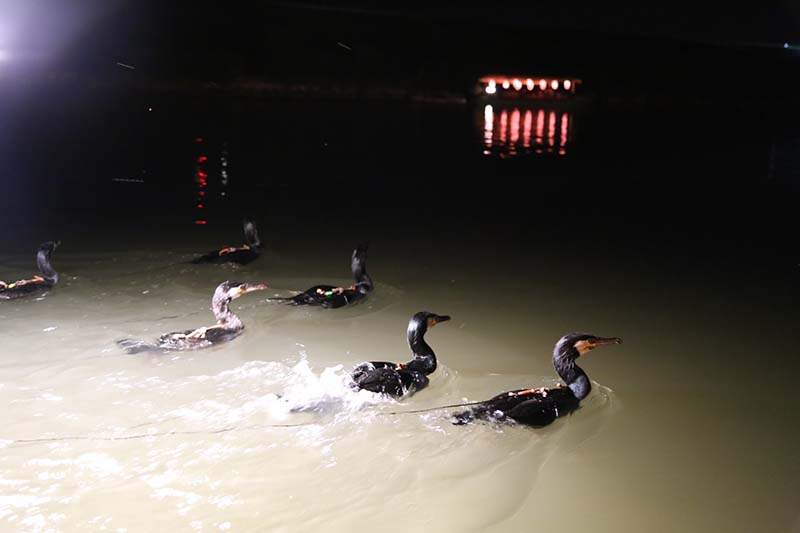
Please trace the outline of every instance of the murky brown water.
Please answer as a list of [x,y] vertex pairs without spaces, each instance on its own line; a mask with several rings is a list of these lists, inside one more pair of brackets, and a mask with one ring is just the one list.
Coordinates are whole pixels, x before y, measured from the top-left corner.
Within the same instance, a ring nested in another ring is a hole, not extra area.
[[[267,205],[256,212],[267,253],[243,268],[179,264],[197,252],[240,243],[237,216],[211,218],[199,225],[197,170],[186,158],[186,213],[171,217],[144,207],[88,226],[46,224],[22,227],[1,249],[0,280],[33,274],[35,244],[47,237],[63,240],[53,259],[63,282],[39,300],[0,302],[0,398],[4,423],[0,431],[0,524],[3,531],[409,531],[469,531],[738,532],[799,530],[800,442],[796,394],[797,265],[766,244],[752,243],[721,222],[695,234],[659,226],[619,198],[582,214],[592,197],[567,189],[556,198],[534,198],[531,211],[552,201],[566,205],[523,222],[437,215],[436,204],[369,212],[273,213]],[[125,337],[148,339],[165,332],[211,324],[208,300],[222,279],[268,282],[274,295],[320,282],[348,283],[350,248],[365,236],[373,241],[367,265],[377,288],[364,304],[337,310],[294,308],[268,303],[259,292],[238,300],[235,308],[246,325],[244,334],[228,344],[192,353],[125,355],[114,342]],[[554,342],[573,329],[624,338],[624,344],[595,351],[582,363],[596,387],[578,412],[542,430],[481,424],[451,426],[448,410],[401,414],[405,411],[489,398],[502,390],[557,383],[550,359]],[[400,403],[349,390],[346,371],[363,360],[406,360],[406,322],[419,309],[453,316],[427,335],[440,363],[428,389]],[[513,155],[536,157],[537,138],[572,152],[565,130],[581,117],[551,115],[552,136],[535,134],[538,110],[518,116],[523,133]],[[486,122],[478,109],[474,149],[479,156],[485,149]],[[237,160],[234,142],[231,169],[235,184]]]

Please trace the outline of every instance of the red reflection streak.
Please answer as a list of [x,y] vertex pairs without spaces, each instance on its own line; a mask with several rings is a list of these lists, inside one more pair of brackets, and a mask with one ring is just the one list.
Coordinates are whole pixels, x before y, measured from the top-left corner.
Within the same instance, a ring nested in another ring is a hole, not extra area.
[[511,117],[511,129],[510,140],[512,145],[517,143],[519,139],[520,129],[520,113],[519,109],[515,108],[512,112]]
[[536,144],[542,144],[543,140],[544,128],[544,123],[545,115],[543,110],[539,110],[537,113],[536,130]]
[[[201,210],[205,207],[201,200],[205,195],[205,191],[201,189],[206,187],[208,183],[207,180],[208,174],[201,169],[200,165],[204,163],[208,160],[208,157],[204,155],[199,155],[196,160],[197,164],[194,175],[194,179],[197,184],[197,196],[195,200],[196,204],[196,209]],[[207,225],[207,220],[198,218],[193,222],[197,225]],[[202,142],[202,138],[199,137],[195,139],[198,142]]]
[[492,106],[486,105],[484,112],[484,143],[487,148],[491,149],[493,144],[494,116],[494,112]]
[[569,123],[569,116],[567,113],[563,113],[561,117],[560,132],[560,141],[559,146],[563,148],[566,144],[568,139]]
[[502,146],[506,143],[506,135],[507,125],[508,119],[507,112],[504,108],[500,115],[500,128],[499,141]]
[[525,113],[523,128],[523,145],[525,148],[529,148],[531,144],[531,140],[532,124],[533,116],[532,112],[529,108]]
[[556,124],[556,111],[550,111],[548,118],[548,142],[549,146],[554,146],[555,142]]

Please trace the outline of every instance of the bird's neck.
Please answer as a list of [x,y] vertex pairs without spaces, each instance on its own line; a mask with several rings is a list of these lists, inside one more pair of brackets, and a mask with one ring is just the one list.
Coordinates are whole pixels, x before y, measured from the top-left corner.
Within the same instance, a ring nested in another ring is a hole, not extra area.
[[224,301],[216,305],[212,306],[212,310],[216,319],[218,324],[225,327],[227,329],[231,329],[236,330],[244,328],[244,325],[237,315],[230,310],[228,301]]
[[406,366],[413,370],[417,370],[425,374],[429,374],[435,371],[437,367],[437,360],[434,352],[430,346],[424,341],[424,335],[415,330],[409,332],[408,339],[408,343],[415,358]]
[[261,246],[261,242],[258,235],[257,231],[255,227],[252,223],[246,224],[244,229],[245,243],[252,248],[259,249]]
[[554,366],[557,373],[573,393],[578,400],[582,400],[588,396],[591,391],[591,384],[585,371],[575,363],[575,358],[554,358]]
[[37,254],[37,265],[42,275],[48,284],[55,285],[58,280],[58,274],[50,263],[49,252],[41,249]]
[[360,292],[365,293],[371,291],[373,288],[373,282],[370,276],[367,274],[365,265],[360,262],[354,262],[352,266],[352,273],[357,284],[357,288]]

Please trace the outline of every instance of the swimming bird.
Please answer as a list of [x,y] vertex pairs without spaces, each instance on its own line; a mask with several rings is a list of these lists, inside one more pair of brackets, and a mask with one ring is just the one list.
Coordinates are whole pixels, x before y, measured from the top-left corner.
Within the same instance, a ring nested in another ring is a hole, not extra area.
[[129,339],[123,339],[116,342],[129,353],[137,353],[145,351],[179,351],[200,349],[231,340],[243,332],[244,325],[237,315],[230,310],[231,301],[245,294],[269,288],[264,284],[252,284],[229,281],[225,281],[217,286],[212,298],[211,309],[217,321],[215,325],[179,332],[168,333],[161,336],[154,343],[150,343]]
[[41,244],[37,252],[36,258],[38,267],[41,274],[29,279],[24,279],[9,283],[0,280],[0,300],[8,300],[21,298],[45,292],[55,286],[58,282],[59,276],[50,263],[52,252],[61,242],[48,241]]
[[591,383],[585,371],[575,363],[577,359],[596,347],[611,344],[622,344],[622,339],[615,337],[604,338],[584,333],[570,333],[562,337],[556,344],[553,353],[554,368],[565,384],[549,388],[521,389],[504,392],[469,409],[454,416],[453,423],[459,425],[468,423],[478,419],[515,422],[535,427],[542,427],[551,423],[556,419],[571,413],[577,409],[581,400],[585,399],[591,391]]
[[262,250],[262,244],[259,238],[255,222],[249,218],[244,218],[243,225],[245,244],[240,247],[227,247],[209,252],[192,260],[191,263],[197,264],[208,263],[223,263],[230,262],[245,265],[253,261],[258,258]]
[[426,311],[421,311],[413,315],[408,324],[407,337],[408,344],[413,354],[413,359],[406,363],[398,363],[379,361],[366,362],[359,365],[352,371],[353,385],[354,389],[386,394],[398,398],[411,395],[428,386],[429,382],[428,376],[437,369],[437,358],[432,348],[426,343],[424,338],[427,331],[438,323],[450,320],[449,316],[436,314]]
[[274,300],[282,300],[294,305],[305,305],[320,306],[324,308],[338,308],[361,300],[369,294],[374,288],[373,281],[366,271],[366,260],[368,243],[361,243],[352,251],[351,268],[355,283],[348,287],[338,287],[330,285],[316,285],[292,297],[282,298],[270,298]]

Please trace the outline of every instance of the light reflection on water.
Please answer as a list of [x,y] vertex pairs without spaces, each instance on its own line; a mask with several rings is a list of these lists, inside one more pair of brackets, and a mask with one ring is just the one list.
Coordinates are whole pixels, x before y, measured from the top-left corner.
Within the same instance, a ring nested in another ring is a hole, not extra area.
[[554,154],[560,156],[567,155],[572,139],[571,131],[573,118],[571,113],[567,111],[532,107],[498,106],[484,105],[480,127],[482,135],[484,155],[502,158],[520,156]]

